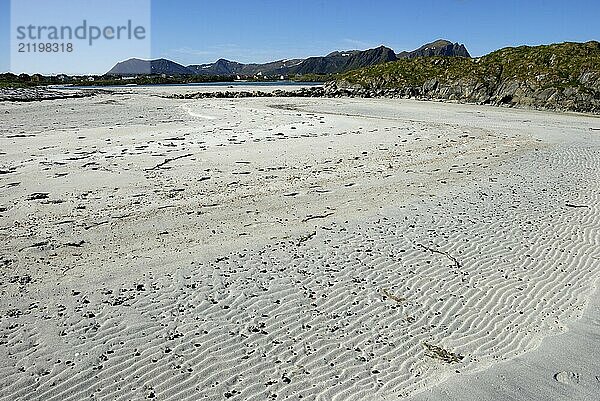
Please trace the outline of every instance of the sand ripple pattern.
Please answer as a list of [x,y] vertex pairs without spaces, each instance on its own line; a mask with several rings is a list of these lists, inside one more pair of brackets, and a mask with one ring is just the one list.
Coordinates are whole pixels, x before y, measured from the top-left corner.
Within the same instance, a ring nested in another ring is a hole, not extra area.
[[[393,399],[411,393],[448,375],[478,369],[497,360],[514,357],[534,347],[546,334],[560,330],[566,320],[580,315],[600,270],[600,190],[600,153],[597,148],[573,146],[534,152],[455,193],[391,209],[381,216],[352,227],[340,223],[321,228],[316,221],[316,236],[272,244],[256,252],[240,251],[206,264],[182,266],[178,275],[155,277],[150,274],[117,288],[103,288],[87,293],[73,292],[70,297],[43,304],[15,303],[15,309],[2,311],[1,328],[0,399],[75,400],[85,399],[234,400],[342,400]],[[431,356],[425,343],[464,357],[454,364]],[[546,171],[538,177],[527,167],[533,164]],[[56,344],[67,345],[70,354],[58,353]],[[36,324],[25,324],[33,315]]]

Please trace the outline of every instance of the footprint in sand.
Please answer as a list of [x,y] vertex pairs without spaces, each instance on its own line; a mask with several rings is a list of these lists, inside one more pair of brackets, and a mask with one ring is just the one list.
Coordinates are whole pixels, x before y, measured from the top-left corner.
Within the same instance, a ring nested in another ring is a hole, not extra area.
[[559,382],[565,384],[579,384],[580,380],[580,376],[578,373],[565,371],[560,371],[554,375],[554,379]]

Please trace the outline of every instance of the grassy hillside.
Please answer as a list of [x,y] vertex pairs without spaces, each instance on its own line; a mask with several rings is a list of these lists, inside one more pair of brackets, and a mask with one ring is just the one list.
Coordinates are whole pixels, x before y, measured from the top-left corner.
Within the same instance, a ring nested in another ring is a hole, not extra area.
[[542,108],[600,112],[600,43],[593,41],[585,43],[566,43],[532,47],[525,46],[501,49],[480,58],[434,57],[407,59],[352,71],[338,76],[335,83],[340,88],[362,88],[368,90],[394,90],[400,95],[481,103],[504,104]]
[[359,84],[366,87],[391,88],[423,85],[426,81],[436,78],[443,84],[465,78],[485,81],[515,78],[521,81],[540,82],[544,85],[569,86],[580,84],[579,79],[583,72],[600,72],[600,42],[588,42],[583,44],[575,43],[568,43],[531,47],[525,46],[501,49],[480,58],[434,57],[406,59],[353,71],[340,75],[339,79],[354,84]]

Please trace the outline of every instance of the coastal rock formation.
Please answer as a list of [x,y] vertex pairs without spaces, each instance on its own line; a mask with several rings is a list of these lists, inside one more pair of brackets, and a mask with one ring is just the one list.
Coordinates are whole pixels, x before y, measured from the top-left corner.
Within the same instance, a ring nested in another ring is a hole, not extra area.
[[269,92],[260,90],[252,91],[214,91],[208,92],[204,91],[200,92],[191,92],[180,94],[174,94],[166,96],[166,98],[181,99],[198,99],[221,98],[245,98],[268,97],[339,97],[347,95],[346,91],[328,88],[328,90],[320,86],[315,87],[309,87],[291,91],[278,89]]
[[29,102],[45,100],[51,100],[88,97],[96,95],[99,91],[70,89],[66,90],[50,89],[42,87],[33,87],[31,88],[0,88],[0,102],[6,101],[19,102]]
[[337,80],[326,84],[326,93],[346,92],[363,96],[387,96],[442,100],[556,110],[600,113],[600,42],[581,43],[570,43],[533,47],[506,48],[477,59],[437,57],[410,59],[350,72],[341,76]]
[[455,57],[465,57],[469,58],[471,57],[467,49],[463,44],[455,43],[445,40],[440,39],[430,43],[426,44],[411,52],[402,52],[396,55],[398,59],[407,58],[442,56]]

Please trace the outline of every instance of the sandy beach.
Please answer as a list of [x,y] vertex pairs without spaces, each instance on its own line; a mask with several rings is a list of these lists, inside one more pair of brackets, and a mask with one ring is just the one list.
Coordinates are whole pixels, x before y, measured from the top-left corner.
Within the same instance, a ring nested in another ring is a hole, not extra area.
[[600,392],[600,312],[596,287],[600,269],[600,118],[595,116],[395,99],[256,98],[238,99],[171,99],[170,95],[222,87],[161,87],[115,88],[93,97],[24,103],[0,102],[0,400],[379,400],[535,399],[594,400]]

